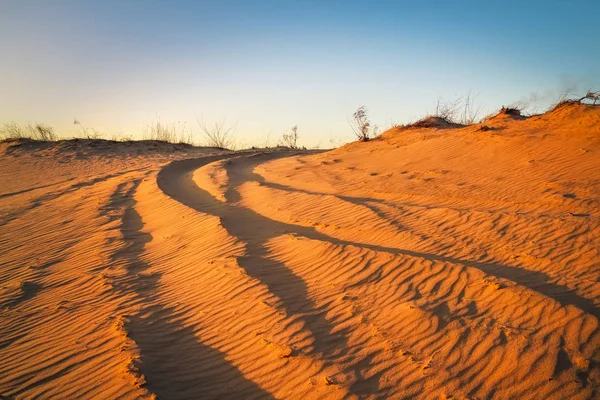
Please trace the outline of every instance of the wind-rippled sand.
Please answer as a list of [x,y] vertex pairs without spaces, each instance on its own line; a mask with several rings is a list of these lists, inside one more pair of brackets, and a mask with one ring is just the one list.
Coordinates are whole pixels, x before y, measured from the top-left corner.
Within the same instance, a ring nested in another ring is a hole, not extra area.
[[238,153],[147,144],[46,144],[5,142],[0,146],[0,394],[8,398],[289,398],[457,398],[598,398],[600,375],[600,108],[569,104],[545,115],[525,119],[502,114],[481,125],[462,128],[414,128],[389,130],[378,140],[356,143],[325,153],[271,152]]

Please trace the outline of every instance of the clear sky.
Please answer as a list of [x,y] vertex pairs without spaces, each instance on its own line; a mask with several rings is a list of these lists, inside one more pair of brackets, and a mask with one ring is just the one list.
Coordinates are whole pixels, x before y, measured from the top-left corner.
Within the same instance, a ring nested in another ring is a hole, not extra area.
[[360,105],[368,107],[372,122],[384,129],[392,123],[408,122],[434,109],[437,98],[452,99],[471,90],[487,112],[537,94],[542,107],[555,99],[563,88],[575,87],[581,92],[593,87],[600,90],[600,1],[382,1],[300,0],[246,1],[54,0],[0,0],[0,122],[42,122],[52,125],[62,137],[76,134],[73,118],[109,137],[120,133],[140,137],[144,127],[159,120],[166,124],[184,124],[195,129],[195,113],[207,121],[226,119],[227,123],[236,125],[238,141],[252,145],[271,135],[272,143],[287,129],[297,123],[301,145],[330,147],[330,138],[343,139],[353,138],[346,119]]

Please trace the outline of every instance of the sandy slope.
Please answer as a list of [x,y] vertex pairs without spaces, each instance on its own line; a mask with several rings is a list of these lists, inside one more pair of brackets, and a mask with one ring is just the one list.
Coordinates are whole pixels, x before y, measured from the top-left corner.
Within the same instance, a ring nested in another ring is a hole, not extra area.
[[355,143],[327,153],[296,155],[284,152],[244,154],[141,147],[139,156],[128,149],[1,148],[0,170],[0,394],[16,398],[286,398],[593,398],[599,396],[600,362],[600,109],[587,106],[567,106],[545,115],[524,120],[502,114],[486,123],[486,132],[475,126],[458,129],[396,129],[369,143]]

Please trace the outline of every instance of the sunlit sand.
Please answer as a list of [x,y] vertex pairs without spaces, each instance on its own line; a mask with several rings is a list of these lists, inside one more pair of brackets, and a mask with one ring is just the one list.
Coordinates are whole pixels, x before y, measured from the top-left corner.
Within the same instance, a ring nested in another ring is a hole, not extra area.
[[600,379],[600,106],[567,104],[545,114],[527,118],[503,113],[474,126],[397,127],[370,141],[353,143],[328,152],[258,149],[241,153],[166,144],[105,142],[90,140],[49,143],[5,140],[0,146],[0,394],[9,398],[163,398],[167,399],[240,398],[336,399],[349,398],[493,398],[504,399],[597,398]]

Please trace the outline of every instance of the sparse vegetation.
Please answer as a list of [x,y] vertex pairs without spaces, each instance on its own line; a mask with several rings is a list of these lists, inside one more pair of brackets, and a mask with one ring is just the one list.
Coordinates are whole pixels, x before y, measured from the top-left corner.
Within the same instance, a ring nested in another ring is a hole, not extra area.
[[[493,118],[499,115],[510,115],[516,117],[521,117],[522,115],[522,108],[519,106],[507,106],[509,107],[502,106],[500,110],[496,113],[492,113],[484,117],[480,120],[480,123],[485,123],[489,121]],[[482,130],[486,130],[484,129],[479,129]]]
[[[465,95],[447,103],[440,97],[437,102],[433,113],[412,123],[403,125],[395,123],[390,123],[390,129],[429,128],[455,128],[475,124],[482,107],[475,104],[477,96],[469,92]],[[142,140],[152,140],[175,144],[185,144],[194,145],[194,134],[184,123],[179,125],[174,124],[168,125],[158,121],[143,129]],[[225,121],[218,121],[211,125],[196,117],[201,136],[206,140],[201,144],[213,147],[234,150],[240,147],[240,142],[236,143],[234,136],[235,127],[226,125]],[[0,139],[27,139],[43,141],[57,141],[58,137],[51,126],[41,123],[22,125],[10,122],[0,126]],[[354,134],[359,141],[367,141],[376,136],[378,132],[377,126],[371,124],[366,106],[360,106],[348,120]],[[600,105],[600,91],[588,90],[582,97],[573,97],[573,89],[565,89],[560,94],[558,100],[548,111],[572,104],[581,104]],[[275,145],[299,150],[298,139],[298,126],[294,125],[289,131],[283,133],[280,139],[275,143],[271,143],[270,134],[260,139],[261,145],[252,147],[268,148]],[[528,106],[522,106],[527,102],[521,101],[509,106],[503,106],[497,113],[481,118],[480,123],[485,123],[498,114],[524,118],[532,114],[524,109],[537,101],[538,95],[530,96]],[[91,139],[102,139],[103,135],[95,129],[86,127],[78,119],[74,119],[73,124],[78,126],[81,132],[77,137]],[[130,142],[134,141],[134,135],[121,133],[112,137],[112,141]],[[329,141],[333,147],[339,147],[345,143],[343,139],[330,137]],[[480,130],[484,131],[493,129],[484,125]]]
[[581,103],[582,102],[585,100],[589,100],[594,102],[593,103],[595,106],[598,100],[599,102],[600,98],[600,92],[598,91],[594,92],[591,90],[589,90],[584,96],[577,100],[577,101]]
[[297,143],[298,140],[297,125],[296,125],[291,128],[289,133],[283,133],[282,138],[281,145],[292,149],[296,149],[298,148]]
[[87,128],[83,126],[79,120],[75,119],[74,120],[74,125],[78,125],[82,130],[83,134],[83,136],[89,139],[98,139],[102,138],[102,134],[99,133],[96,129],[92,128]]
[[159,120],[155,124],[147,126],[143,136],[144,140],[153,140],[169,142],[176,142],[176,133],[174,128],[170,128],[163,124]]
[[458,123],[453,122],[450,120],[441,117],[435,116],[428,116],[417,121],[413,123],[403,126],[403,128],[455,128],[465,126]]
[[23,127],[13,122],[9,123],[5,123],[0,129],[0,139],[23,138],[44,141],[57,141],[57,136],[51,126],[43,124],[34,124],[36,125],[29,124]]
[[252,147],[261,148],[269,148],[272,146],[271,141],[271,134],[269,131],[269,133],[259,140],[259,144]]
[[336,137],[330,134],[329,141],[330,145],[331,143],[332,148],[336,148],[340,147],[346,143],[346,141],[340,137]]
[[158,121],[154,124],[146,127],[143,137],[144,140],[153,140],[176,144],[179,143],[193,145],[193,136],[190,130],[188,130],[184,122],[183,126],[178,130],[175,125],[169,126]]
[[438,99],[433,117],[437,117],[442,119],[451,124],[470,125],[474,124],[478,119],[479,114],[481,110],[481,105],[476,106],[475,101],[478,95],[474,95],[470,90],[465,96],[460,97],[453,101],[447,102],[443,101],[441,97]]
[[367,110],[365,106],[361,106],[353,113],[352,118],[348,121],[355,135],[359,141],[368,141],[372,137],[377,136],[377,126],[372,126],[367,114]]
[[587,100],[592,102],[594,106],[600,99],[600,91],[594,91],[590,89],[585,95],[579,98],[567,98],[572,94],[569,92],[565,95],[561,94],[557,103],[550,108],[553,110],[566,105],[570,104],[579,103],[583,103]]
[[510,115],[517,116],[521,116],[521,109],[517,107],[513,106],[508,107],[502,106],[502,107],[499,112],[499,114]]
[[112,136],[111,140],[117,142],[130,142],[134,141],[133,136],[131,135],[126,135],[122,133],[120,134],[116,134]]
[[234,146],[234,138],[235,126],[229,127],[226,125],[224,120],[215,122],[212,126],[207,125],[204,121],[196,117],[197,122],[199,126],[202,136],[206,139],[208,147],[213,147],[225,149],[232,149]]
[[452,101],[445,101],[440,97],[437,101],[435,109],[433,113],[412,123],[404,125],[396,125],[392,128],[406,129],[411,128],[436,128],[440,129],[447,128],[456,128],[471,125],[477,122],[481,109],[481,105],[477,106],[475,102],[477,95],[472,94],[470,90],[466,95],[458,98]]

